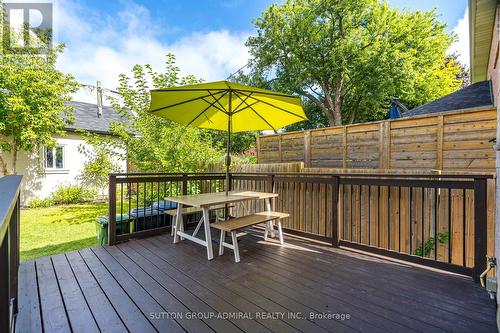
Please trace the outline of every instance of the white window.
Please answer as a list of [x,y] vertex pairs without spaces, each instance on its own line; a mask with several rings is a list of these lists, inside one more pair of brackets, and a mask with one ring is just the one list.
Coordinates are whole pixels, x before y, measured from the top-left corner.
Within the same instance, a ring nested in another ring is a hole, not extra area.
[[45,148],[44,154],[44,158],[45,168],[48,169],[63,169],[64,167],[64,146],[57,146],[53,148]]

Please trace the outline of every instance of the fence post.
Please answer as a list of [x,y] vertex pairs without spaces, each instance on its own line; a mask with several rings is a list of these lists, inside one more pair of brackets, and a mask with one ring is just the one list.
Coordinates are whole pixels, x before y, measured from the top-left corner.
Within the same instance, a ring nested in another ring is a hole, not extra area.
[[188,181],[187,176],[188,178],[187,174],[183,173],[182,176],[182,195],[186,195],[188,194],[187,191],[187,183]]
[[474,181],[474,264],[473,279],[478,283],[480,275],[486,267],[487,243],[487,180],[483,178],[475,178]]
[[108,245],[114,245],[116,242],[116,175],[110,174],[109,177],[109,200],[108,233]]
[[258,165],[260,162],[260,135],[256,137],[256,159]]
[[311,167],[312,154],[311,147],[311,132],[309,131],[305,131],[304,134],[304,161],[305,167]]
[[332,230],[332,246],[334,247],[338,247],[339,243],[339,223],[338,219],[339,191],[339,179],[338,175],[333,177],[332,189],[333,193],[332,194]]
[[[275,193],[275,186],[274,179],[275,175],[273,174],[269,174],[269,181],[270,189],[271,193]],[[272,210],[275,210],[276,208],[276,198],[272,198],[271,202],[272,208]]]

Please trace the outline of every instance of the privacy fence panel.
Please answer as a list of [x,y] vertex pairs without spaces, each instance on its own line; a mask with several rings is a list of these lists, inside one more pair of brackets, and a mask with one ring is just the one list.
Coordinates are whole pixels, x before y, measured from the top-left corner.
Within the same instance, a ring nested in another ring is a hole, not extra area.
[[320,167],[366,169],[403,169],[471,170],[494,171],[495,163],[495,153],[492,148],[493,144],[490,140],[496,138],[496,109],[485,109],[487,110],[465,111],[429,116],[359,124],[264,136],[258,137],[258,163],[304,162],[306,167]]

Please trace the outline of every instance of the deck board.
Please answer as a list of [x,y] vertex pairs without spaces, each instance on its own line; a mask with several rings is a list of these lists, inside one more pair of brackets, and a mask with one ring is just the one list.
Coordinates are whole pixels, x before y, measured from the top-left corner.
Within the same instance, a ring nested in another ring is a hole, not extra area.
[[[223,257],[216,256],[211,262],[206,260],[204,248],[190,242],[173,243],[169,234],[134,240],[111,247],[99,247],[23,262],[20,268],[19,312],[16,327],[16,332],[214,332],[412,332],[495,332],[495,306],[483,289],[469,278],[422,269],[380,259],[287,236],[285,246],[281,247],[277,240],[263,241],[261,230],[251,229],[239,242],[242,261],[236,265],[229,249]],[[347,313],[351,318],[344,320],[332,320],[308,317],[310,313]],[[228,318],[218,318],[216,314],[234,314]]]
[[70,326],[65,308],[51,260],[51,257],[43,257],[43,258],[36,260],[36,265],[40,303],[42,322],[44,331],[51,332],[60,332],[62,333],[70,331]]
[[85,263],[79,252],[75,251],[65,254],[68,260],[78,282],[79,286],[85,297],[87,303],[94,317],[99,328],[103,331],[113,333],[126,332],[126,327],[115,310],[104,292],[101,288],[88,267]]
[[67,315],[73,332],[78,333],[87,333],[100,332],[87,303],[83,295],[65,255],[64,254],[60,254],[51,257],[59,286],[66,310]]
[[40,305],[38,295],[38,289],[35,265],[34,261],[29,260],[24,262],[20,267],[19,274],[19,314],[17,317],[18,324],[16,328],[16,333],[35,333],[42,332]]

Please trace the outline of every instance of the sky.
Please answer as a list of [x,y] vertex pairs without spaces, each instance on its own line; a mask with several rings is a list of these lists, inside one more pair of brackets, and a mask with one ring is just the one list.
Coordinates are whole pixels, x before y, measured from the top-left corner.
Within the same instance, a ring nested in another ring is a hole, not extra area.
[[[113,89],[117,86],[119,73],[129,73],[134,64],[151,64],[156,70],[161,70],[167,52],[175,53],[177,63],[183,74],[193,74],[208,81],[223,80],[247,63],[249,56],[245,43],[246,39],[255,32],[252,21],[259,16],[262,11],[275,1],[268,0],[70,0],[53,0],[54,12],[53,28],[55,41],[66,43],[65,53],[59,58],[57,66],[61,70],[72,73],[80,83],[93,85],[99,79],[105,88]],[[448,51],[460,53],[460,61],[468,65],[468,27],[467,0],[388,0],[389,5],[406,10],[430,10],[435,8],[444,22],[448,24],[448,30],[456,33],[459,39]],[[73,96],[75,100],[94,102],[93,92],[83,89]],[[5,2],[27,2],[22,0],[5,0]],[[48,0],[30,0],[30,2],[48,2]]]

